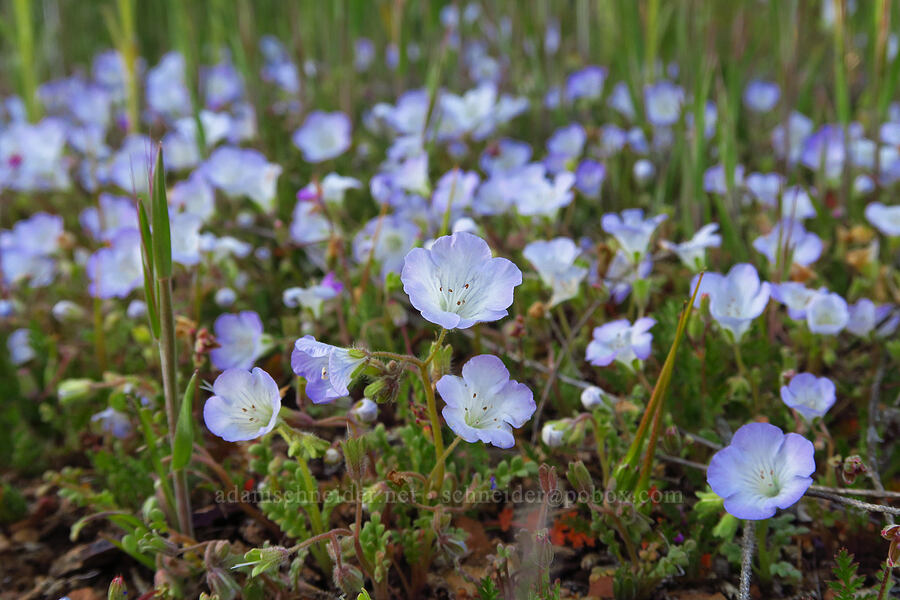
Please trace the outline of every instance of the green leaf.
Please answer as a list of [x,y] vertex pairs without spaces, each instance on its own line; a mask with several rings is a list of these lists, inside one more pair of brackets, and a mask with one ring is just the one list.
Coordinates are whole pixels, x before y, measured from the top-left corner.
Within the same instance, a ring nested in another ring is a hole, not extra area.
[[171,238],[166,189],[162,147],[160,146],[157,153],[156,163],[152,175],[152,205],[151,212],[152,216],[153,234],[152,238],[154,263],[158,280],[171,277],[172,271]]
[[713,530],[713,535],[717,538],[727,540],[733,539],[740,521],[730,514],[726,513],[721,518]]
[[143,201],[138,196],[137,203],[141,240],[141,250],[143,262],[144,287],[148,316],[154,337],[158,339],[160,334],[160,324],[158,306],[156,299],[156,284],[154,270],[152,247],[152,234],[150,228],[149,221]]
[[173,471],[184,468],[189,463],[192,452],[193,438],[192,407],[197,385],[197,371],[195,371],[188,385],[183,398],[175,434],[171,467]]

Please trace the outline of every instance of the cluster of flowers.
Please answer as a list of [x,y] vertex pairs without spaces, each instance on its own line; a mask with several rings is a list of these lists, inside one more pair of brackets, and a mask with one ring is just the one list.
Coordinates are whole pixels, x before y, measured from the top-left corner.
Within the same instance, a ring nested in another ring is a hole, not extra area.
[[[282,289],[284,306],[317,318],[324,304],[342,295],[346,283],[327,271],[326,253],[332,240],[352,239],[352,258],[358,266],[377,263],[381,282],[398,273],[411,303],[424,319],[447,331],[504,318],[523,274],[511,261],[494,256],[481,235],[484,220],[507,213],[528,220],[555,216],[577,198],[598,202],[606,179],[606,161],[628,152],[638,186],[651,180],[682,126],[689,136],[713,136],[718,108],[709,101],[700,132],[674,64],[660,70],[662,76],[643,90],[639,108],[624,82],[607,85],[607,68],[587,65],[544,96],[543,107],[553,110],[576,106],[608,107],[617,120],[589,130],[577,121],[554,130],[541,151],[524,141],[496,136],[503,126],[527,110],[533,100],[500,92],[505,63],[479,41],[461,42],[460,22],[477,23],[478,6],[460,12],[451,4],[441,14],[450,45],[459,49],[474,86],[461,94],[441,89],[434,100],[424,88],[372,106],[357,125],[356,156],[374,153],[365,136],[390,140],[382,162],[368,182],[332,171],[299,190],[287,235],[325,275],[308,286]],[[21,100],[8,98],[0,115],[0,191],[64,191],[76,184],[99,199],[80,213],[79,222],[95,249],[74,248],[73,260],[87,271],[90,294],[99,299],[126,299],[144,282],[137,214],[131,193],[147,193],[152,153],[149,137],[128,133],[127,74],[122,57],[112,50],[96,56],[90,75],[50,81],[39,88],[47,116],[37,124],[27,122]],[[245,145],[257,136],[256,113],[246,96],[247,83],[225,54],[220,63],[200,69],[200,106],[195,118],[184,58],[173,51],[152,67],[137,66],[145,94],[143,122],[164,131],[165,167],[176,182],[170,190],[173,261],[186,267],[255,257],[266,261],[272,252],[215,229],[216,197],[251,200],[255,210],[236,215],[238,233],[273,215],[282,167]],[[741,263],[691,282],[715,322],[737,345],[772,299],[787,307],[789,318],[805,322],[813,335],[892,336],[900,323],[897,307],[858,297],[852,305],[832,290],[807,288],[802,282],[762,282],[754,265]],[[606,287],[614,304],[627,300],[636,280],[648,277],[659,259],[650,242],[666,218],[634,208],[604,215],[600,227],[615,240],[612,259],[603,261],[592,238],[532,239],[521,252],[550,292],[548,307],[573,299],[584,286]],[[209,430],[229,441],[250,440],[274,429],[281,397],[273,377],[253,365],[270,348],[259,314],[246,311],[221,315],[213,325],[218,345],[211,353],[212,364],[222,371],[203,412]],[[758,423],[742,427],[709,468],[710,483],[734,515],[752,519],[797,500],[815,467],[809,442]],[[818,125],[796,111],[770,131],[771,150],[786,162],[823,175],[827,184],[852,171],[854,196],[864,200],[875,188],[900,181],[900,105],[894,104],[876,139],[867,139],[861,126]],[[731,194],[770,213],[775,224],[751,244],[772,265],[810,266],[820,258],[826,244],[804,224],[821,213],[816,190],[787,185],[784,175],[715,165],[705,172],[704,187],[710,194]],[[462,439],[512,447],[514,428],[521,427],[536,410],[531,390],[512,379],[499,356],[481,355],[468,360],[459,376],[446,375],[436,383],[446,422]],[[0,273],[4,289],[49,287],[60,273],[59,258],[75,244],[58,216],[38,212],[0,233]],[[328,402],[348,396],[352,380],[369,358],[367,351],[333,346],[306,336],[296,341],[291,363],[313,402]],[[615,320],[595,328],[585,359],[603,368],[616,362],[635,370],[651,354],[653,317]],[[305,162],[318,165],[343,157],[354,145],[354,123],[348,114],[308,111],[290,138]],[[260,76],[279,92],[274,111],[300,116],[297,92],[316,64],[296,65],[278,39],[265,36],[259,46],[265,63]],[[801,373],[781,391],[784,402],[807,418],[821,417],[834,401],[834,386],[828,380]],[[682,242],[660,240],[663,256],[676,256],[692,273],[705,269],[707,249],[722,245],[717,223],[708,223]],[[385,212],[354,231],[342,231],[342,223],[331,217],[350,191],[365,188]],[[772,82],[754,80],[744,89],[743,104],[761,122],[779,106],[781,90]],[[436,143],[461,163],[479,143],[478,171],[453,168],[431,181],[428,149]],[[900,236],[900,207],[868,202],[865,218],[885,236]],[[232,268],[229,283],[214,296],[223,310],[235,303],[249,276]],[[22,365],[35,358],[25,329],[7,338],[12,361]],[[376,56],[372,42],[356,40],[355,69],[366,71]],[[375,419],[376,405],[367,399],[353,408],[362,420]],[[0,318],[9,318],[21,309],[12,297],[0,300]],[[53,312],[61,320],[80,308],[62,300]],[[126,314],[136,320],[146,308],[133,299]],[[550,53],[560,44],[551,27],[544,44]],[[397,65],[397,47],[386,49],[387,65]],[[486,40],[511,35],[502,24]],[[411,44],[406,49],[412,59],[422,50]]]

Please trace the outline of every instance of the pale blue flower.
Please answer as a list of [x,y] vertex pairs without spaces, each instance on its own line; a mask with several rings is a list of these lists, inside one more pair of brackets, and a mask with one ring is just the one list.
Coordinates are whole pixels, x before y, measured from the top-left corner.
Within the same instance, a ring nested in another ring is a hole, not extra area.
[[226,370],[218,376],[213,385],[213,395],[206,401],[203,411],[204,421],[208,429],[214,434],[228,442],[245,441],[255,439],[272,431],[277,423],[281,404],[281,395],[277,384],[268,373],[258,367],[252,369],[234,368]]
[[552,240],[537,240],[530,243],[523,249],[523,255],[535,268],[540,276],[543,283],[552,290],[552,296],[549,303],[550,307],[576,296],[581,282],[585,279],[588,272],[587,268],[574,264],[580,252],[573,240],[564,237],[560,237]]
[[710,223],[700,228],[690,240],[677,244],[664,240],[660,242],[662,247],[675,253],[684,265],[695,271],[701,270],[705,266],[706,249],[712,247],[720,247],[722,239],[717,232],[719,228],[718,223]]
[[346,349],[319,342],[312,336],[308,335],[297,340],[291,356],[291,363],[294,373],[306,379],[305,392],[314,403],[324,403],[349,395],[349,386],[357,369],[365,362],[366,358]]
[[797,411],[809,422],[818,417],[823,417],[834,404],[836,400],[834,383],[826,377],[818,377],[809,373],[801,373],[794,376],[787,385],[781,387],[780,394],[782,401],[789,407]]
[[425,319],[447,329],[465,329],[479,322],[499,320],[508,314],[507,308],[512,304],[514,288],[522,283],[522,272],[506,258],[494,258],[486,242],[473,234],[461,232],[438,238],[430,249],[415,248],[407,254],[401,274],[401,280],[413,306],[420,311]]
[[251,368],[257,359],[264,352],[263,341],[263,325],[258,314],[252,311],[245,311],[235,314],[221,314],[214,323],[214,332],[219,346],[210,351],[210,358],[214,367],[219,370],[236,369],[246,370]]
[[131,434],[132,426],[130,421],[127,415],[111,407],[109,407],[95,414],[91,418],[91,422],[100,422],[103,431],[121,439],[127,438]]
[[616,360],[631,370],[635,359],[646,360],[651,352],[652,335],[649,331],[656,323],[655,319],[644,317],[632,323],[626,319],[615,320],[593,329],[593,337],[586,350],[586,360],[596,366],[607,366]]
[[900,235],[900,205],[888,206],[880,202],[871,202],[866,206],[865,215],[867,220],[884,235],[896,237]]
[[420,236],[420,230],[419,226],[405,218],[395,215],[372,218],[356,235],[353,242],[353,254],[357,262],[365,265],[371,256],[376,265],[380,265],[381,279],[385,280],[389,273],[399,273],[402,268],[406,255],[416,244]]
[[373,423],[377,420],[378,412],[378,407],[375,402],[368,398],[363,398],[354,404],[349,413],[356,418],[359,422],[369,424]]
[[836,335],[846,326],[849,320],[849,309],[846,301],[838,294],[832,292],[820,291],[811,300],[806,308],[806,316],[807,324],[811,332],[828,335]]
[[780,97],[780,88],[776,83],[768,81],[758,80],[751,80],[747,85],[744,91],[743,100],[745,105],[751,110],[755,112],[764,113],[770,112],[776,105]]
[[630,255],[643,256],[649,248],[650,239],[658,226],[667,219],[667,215],[661,214],[644,220],[644,213],[642,209],[625,209],[620,214],[610,213],[604,215],[601,222],[604,231],[614,236],[623,250]]
[[862,337],[868,336],[874,328],[876,324],[876,307],[873,301],[866,298],[862,298],[848,308],[849,312],[846,329],[855,335]]
[[265,213],[274,210],[278,179],[282,171],[282,166],[268,162],[262,154],[255,150],[225,146],[217,148],[199,168],[205,178],[214,186],[231,198],[250,197]]
[[580,99],[595,100],[601,98],[608,71],[605,67],[591,65],[583,68],[569,75],[566,82],[566,99],[570,102]]
[[80,223],[96,240],[108,240],[112,238],[121,230],[127,228],[138,228],[138,222],[137,211],[134,200],[128,197],[114,195],[106,193],[101,193],[98,201],[99,207],[89,207],[83,210],[78,218]]
[[789,316],[793,319],[798,320],[805,319],[807,308],[812,300],[819,292],[816,290],[810,289],[801,283],[788,281],[778,284],[771,284],[771,294],[774,299],[787,307]]
[[31,333],[29,329],[21,328],[13,331],[7,339],[7,348],[11,363],[16,366],[20,366],[34,359],[37,355],[31,344]]
[[507,138],[503,138],[487,147],[480,157],[479,166],[490,175],[512,171],[528,163],[532,155],[532,147],[528,143]]
[[472,358],[463,365],[462,376],[444,375],[436,384],[436,389],[445,403],[442,414],[449,427],[464,440],[470,443],[480,441],[502,448],[514,447],[515,440],[512,430],[523,426],[536,410],[532,392],[526,385],[510,379],[508,370],[498,357],[491,355],[480,355]]
[[673,125],[679,120],[685,99],[684,91],[680,86],[665,80],[661,80],[656,83],[646,86],[644,92],[644,100],[647,119],[654,127],[669,127]]
[[800,160],[807,139],[813,131],[814,126],[812,120],[798,112],[792,111],[788,119],[788,126],[787,131],[781,123],[773,129],[771,139],[773,148],[777,157],[782,158],[787,158],[789,163],[793,164]]
[[152,115],[158,115],[168,119],[173,119],[191,114],[191,102],[190,95],[185,82],[185,60],[179,52],[169,52],[163,56],[159,63],[147,73],[146,82],[146,98],[148,108]]
[[751,173],[746,177],[745,184],[753,197],[762,204],[771,207],[776,207],[785,178],[781,175],[777,173]]
[[[698,306],[703,295],[709,295],[709,312],[720,326],[731,333],[735,342],[738,342],[749,329],[752,321],[761,315],[770,298],[770,285],[766,282],[760,282],[756,268],[746,263],[740,263],[733,266],[727,274],[707,273],[703,276],[702,283],[695,302]],[[696,288],[699,275],[692,280],[691,287],[692,292]]]
[[723,498],[726,511],[738,519],[760,520],[772,517],[778,508],[786,509],[798,502],[812,483],[811,475],[815,472],[814,446],[810,441],[795,433],[784,434],[778,427],[767,423],[750,423],[742,427],[735,433],[729,446],[714,454],[707,471],[707,480],[714,493]]
[[752,244],[756,250],[766,256],[770,263],[774,265],[785,261],[779,259],[779,254],[783,255],[787,249],[788,264],[793,263],[803,266],[808,266],[817,260],[821,255],[823,247],[823,242],[816,234],[807,231],[799,221],[786,219],[781,219],[768,234],[756,238]]
[[349,118],[342,112],[327,113],[320,111],[314,111],[308,115],[303,125],[292,136],[293,143],[301,150],[306,161],[312,163],[317,163],[338,157],[350,147],[352,126]]
[[135,289],[143,286],[143,266],[141,250],[141,236],[136,228],[127,228],[119,231],[110,241],[110,246],[99,249],[89,259],[87,265],[87,274],[90,282],[89,287],[90,294],[99,298],[124,298]]
[[589,159],[584,159],[578,166],[575,172],[576,179],[575,186],[585,197],[596,200],[600,198],[601,190],[604,181],[606,177],[606,168],[602,163]]

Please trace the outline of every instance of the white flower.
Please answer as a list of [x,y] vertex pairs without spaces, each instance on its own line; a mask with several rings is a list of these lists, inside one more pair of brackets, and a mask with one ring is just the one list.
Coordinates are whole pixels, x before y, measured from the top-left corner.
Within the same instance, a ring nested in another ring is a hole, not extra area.
[[523,254],[532,264],[538,272],[544,284],[553,291],[549,306],[554,306],[577,295],[580,283],[586,276],[588,272],[587,268],[575,265],[575,261],[581,252],[573,241],[568,238],[560,237],[550,241],[538,240],[530,243],[525,247]]
[[711,223],[700,228],[690,240],[677,244],[664,240],[660,242],[662,247],[676,254],[685,266],[693,270],[700,270],[704,267],[706,249],[710,247],[717,247],[721,245],[722,238],[717,232],[719,227],[717,223]]
[[281,405],[281,398],[278,385],[268,373],[257,367],[250,371],[242,369],[227,369],[215,381],[213,385],[214,395],[208,399],[204,407],[204,421],[211,432],[229,442],[242,441],[254,439],[269,432],[275,427]]
[[846,301],[839,295],[833,292],[821,291],[811,300],[806,310],[807,324],[811,332],[829,335],[834,335],[840,332],[847,324],[849,320],[849,310]]

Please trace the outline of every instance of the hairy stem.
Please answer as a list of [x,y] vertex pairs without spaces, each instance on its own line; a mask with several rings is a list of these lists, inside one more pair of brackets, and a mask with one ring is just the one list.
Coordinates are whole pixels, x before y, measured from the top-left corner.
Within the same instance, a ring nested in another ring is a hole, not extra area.
[[739,600],[750,600],[750,585],[754,548],[754,521],[745,520],[743,536],[741,570],[739,593]]
[[[170,278],[160,278],[158,282],[161,325],[159,347],[165,405],[170,445],[174,449],[177,418],[180,408],[176,390],[176,347],[174,311],[172,301],[172,287]],[[185,469],[179,469],[173,473],[176,511],[180,533],[194,538],[190,500],[187,484],[187,475]]]

